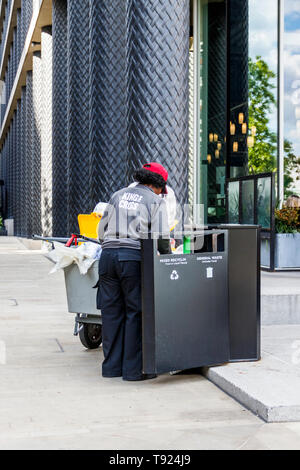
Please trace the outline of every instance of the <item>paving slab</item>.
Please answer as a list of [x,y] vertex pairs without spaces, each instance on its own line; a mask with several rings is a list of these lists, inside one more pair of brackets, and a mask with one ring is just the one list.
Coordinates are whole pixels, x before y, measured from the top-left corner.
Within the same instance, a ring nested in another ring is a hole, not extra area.
[[296,324],[300,325],[300,271],[296,272],[261,272],[261,316],[263,325],[273,325]]
[[259,362],[239,363],[229,364],[204,370],[204,375],[219,387],[267,422],[287,422],[300,421],[300,325],[286,325],[282,326],[267,326],[262,328],[262,358]]
[[0,366],[0,449],[126,449],[143,450],[210,449],[283,448],[300,449],[300,427],[289,427],[298,423],[278,424],[274,430],[242,405],[233,399],[201,375],[163,375],[151,382],[127,383],[119,379],[103,379],[100,372],[103,350],[87,351],[73,335],[74,316],[67,313],[67,306],[63,275],[59,273],[49,276],[50,264],[36,251],[26,251],[21,243],[14,238],[2,237],[0,241],[0,359],[1,345],[5,346],[6,358]]
[[105,379],[101,377],[102,349],[87,351],[73,335],[74,315],[68,314],[63,272],[48,275],[52,265],[36,250],[30,251],[18,240],[9,237],[0,239],[0,345],[5,346],[6,357],[0,366],[0,449],[167,449],[234,448],[242,446],[264,423],[200,375],[164,375],[153,381],[133,383],[127,383],[119,379]]

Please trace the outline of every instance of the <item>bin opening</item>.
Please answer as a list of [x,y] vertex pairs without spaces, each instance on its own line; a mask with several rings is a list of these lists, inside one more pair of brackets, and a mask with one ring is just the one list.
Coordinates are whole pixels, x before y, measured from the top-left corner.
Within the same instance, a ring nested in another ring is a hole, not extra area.
[[204,232],[196,235],[184,235],[183,240],[183,253],[186,254],[209,253],[217,253],[225,251],[225,237],[224,233],[218,233],[220,232],[205,234]]

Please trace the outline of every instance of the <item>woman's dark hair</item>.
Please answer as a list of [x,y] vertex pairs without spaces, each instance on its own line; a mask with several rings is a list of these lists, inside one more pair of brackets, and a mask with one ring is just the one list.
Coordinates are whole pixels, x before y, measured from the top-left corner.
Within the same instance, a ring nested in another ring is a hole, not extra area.
[[136,181],[141,184],[154,186],[156,188],[162,188],[164,189],[166,185],[164,178],[160,175],[146,169],[140,169],[135,172],[133,176],[135,180]]

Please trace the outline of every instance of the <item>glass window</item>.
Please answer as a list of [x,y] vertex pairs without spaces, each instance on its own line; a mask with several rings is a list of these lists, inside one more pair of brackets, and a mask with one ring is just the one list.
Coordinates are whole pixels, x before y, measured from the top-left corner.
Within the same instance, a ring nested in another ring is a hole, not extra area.
[[247,135],[248,159],[249,172],[258,174],[275,170],[277,166],[278,110],[277,111],[278,77],[278,0],[248,0],[249,8],[249,67],[248,72],[249,88],[248,92],[249,96],[249,113],[246,133]]
[[257,213],[258,219],[257,223],[264,228],[271,229],[271,178],[258,178],[257,187]]
[[230,182],[228,186],[228,223],[234,224],[238,224],[239,222],[239,182],[237,181],[233,181],[235,182]]
[[229,169],[228,173],[231,178],[240,177],[248,175],[248,143],[249,123],[248,100],[249,91],[248,70],[249,48],[249,4],[248,0],[242,2],[239,0],[230,0],[229,19],[229,76],[230,80],[229,87],[229,93],[228,140],[228,161]]
[[196,189],[195,184],[195,180],[197,169],[195,154],[196,149],[194,144],[195,136],[195,120],[196,116],[195,103],[195,86],[197,78],[197,72],[196,68],[197,66],[195,56],[197,49],[194,45],[194,35],[197,30],[194,26],[194,15],[197,14],[197,7],[194,8],[195,2],[194,0],[190,0],[190,23],[189,58],[189,154],[188,177],[188,183],[189,187],[188,189],[189,205],[199,201],[195,201],[195,193]]
[[[206,223],[223,223],[226,219],[225,196],[226,178],[235,178],[255,174],[275,171],[277,167],[278,149],[278,110],[277,106],[278,90],[278,0],[223,0],[191,0],[190,60],[190,153],[189,174],[190,202],[203,203]],[[253,188],[245,182],[243,201],[243,220],[247,223],[253,223]],[[294,110],[299,122],[293,125],[300,128],[300,99],[298,108]],[[287,4],[291,3],[296,4],[294,0],[286,0]]]
[[254,180],[246,180],[242,182],[242,219],[241,223],[244,224],[254,224]]
[[284,137],[285,159],[285,195],[286,197],[292,194],[300,195],[300,0],[285,0],[284,5],[284,20],[285,25],[284,42]]
[[[224,222],[226,213],[225,208],[226,124],[227,61],[226,32],[226,0],[217,1],[213,0],[194,0],[192,3],[190,53],[190,130],[193,125],[193,133],[190,132],[190,166],[197,174],[195,189],[197,202],[205,205],[205,222],[209,223]],[[190,170],[190,182],[193,182],[193,174]],[[192,155],[194,155],[194,166],[192,162]]]

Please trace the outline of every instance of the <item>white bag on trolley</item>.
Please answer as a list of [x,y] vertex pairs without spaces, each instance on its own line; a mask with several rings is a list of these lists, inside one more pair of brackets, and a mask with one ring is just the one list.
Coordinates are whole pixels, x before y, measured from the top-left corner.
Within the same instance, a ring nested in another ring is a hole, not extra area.
[[101,246],[93,243],[84,243],[77,247],[67,247],[62,244],[54,242],[55,243],[47,243],[43,245],[43,255],[48,259],[56,265],[53,268],[50,272],[51,275],[59,270],[67,267],[74,263],[78,266],[79,270],[82,275],[85,275],[98,258],[100,259],[102,249]]

